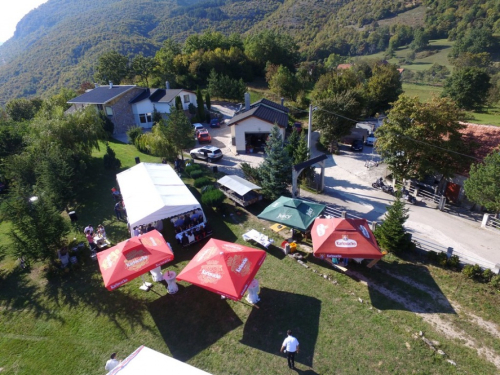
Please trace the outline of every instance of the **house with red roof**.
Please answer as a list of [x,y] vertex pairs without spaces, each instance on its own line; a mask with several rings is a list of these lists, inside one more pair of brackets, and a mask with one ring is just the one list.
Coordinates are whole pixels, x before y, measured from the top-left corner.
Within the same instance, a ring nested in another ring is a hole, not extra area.
[[[470,164],[482,162],[487,155],[493,152],[500,152],[500,127],[487,125],[483,125],[468,123],[462,123],[466,127],[460,130],[463,139],[470,149],[467,154],[471,156],[470,160]],[[461,201],[465,198],[465,194],[463,186],[465,181],[469,176],[470,165],[468,169],[457,172],[456,176],[452,178],[442,182],[441,189],[448,200],[455,202]]]

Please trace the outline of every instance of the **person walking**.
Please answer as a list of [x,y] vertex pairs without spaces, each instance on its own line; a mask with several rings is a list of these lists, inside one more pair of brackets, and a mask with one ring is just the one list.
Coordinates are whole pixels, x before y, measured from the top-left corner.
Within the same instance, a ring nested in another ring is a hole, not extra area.
[[107,361],[105,366],[105,370],[109,372],[110,371],[114,369],[115,367],[119,365],[120,361],[117,359],[116,358],[116,354],[118,353],[112,353],[109,360]]
[[287,337],[284,341],[281,348],[281,353],[286,352],[287,356],[288,365],[290,369],[295,369],[294,362],[294,360],[295,354],[299,352],[299,343],[297,339],[293,336],[292,335],[292,330],[288,330],[287,333]]

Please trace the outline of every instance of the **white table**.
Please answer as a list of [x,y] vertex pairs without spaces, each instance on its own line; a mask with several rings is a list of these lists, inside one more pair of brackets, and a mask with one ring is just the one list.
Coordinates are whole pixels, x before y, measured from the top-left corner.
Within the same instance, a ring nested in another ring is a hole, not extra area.
[[169,294],[173,294],[177,293],[178,289],[178,287],[175,280],[176,276],[176,272],[172,271],[168,271],[164,274],[163,278],[167,283],[167,289]]
[[271,243],[275,242],[267,236],[259,232],[254,229],[253,229],[248,232],[242,235],[243,239],[246,241],[252,240],[260,244],[266,248],[268,248]]
[[259,282],[256,278],[250,284],[248,288],[248,294],[246,298],[246,299],[249,303],[254,304],[260,301],[260,299],[257,293],[258,293],[259,289]]

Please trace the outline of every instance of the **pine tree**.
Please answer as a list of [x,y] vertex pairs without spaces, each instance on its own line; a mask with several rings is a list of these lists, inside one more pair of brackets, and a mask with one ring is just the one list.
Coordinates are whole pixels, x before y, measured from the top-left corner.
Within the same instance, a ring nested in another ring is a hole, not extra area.
[[392,205],[387,208],[385,219],[381,225],[376,228],[374,234],[380,247],[389,252],[395,253],[403,251],[408,248],[408,242],[405,229],[404,224],[408,218],[408,210],[405,206],[405,204],[400,195],[397,195]]
[[205,115],[204,102],[202,94],[200,89],[198,86],[196,93],[197,108],[196,115],[199,122],[204,122],[205,120]]
[[283,146],[283,139],[279,127],[275,124],[268,138],[265,149],[267,155],[259,169],[260,179],[261,177],[262,192],[265,197],[270,200],[275,200],[281,196],[287,194],[288,190],[288,186],[291,182],[292,170],[292,159],[285,148]]
[[207,91],[205,95],[205,102],[206,106],[209,111],[211,110],[211,100],[209,91]]

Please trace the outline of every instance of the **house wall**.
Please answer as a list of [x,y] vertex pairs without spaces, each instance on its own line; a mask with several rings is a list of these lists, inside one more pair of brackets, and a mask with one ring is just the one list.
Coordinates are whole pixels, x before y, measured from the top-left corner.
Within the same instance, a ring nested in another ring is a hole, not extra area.
[[[239,153],[246,153],[245,137],[245,133],[270,133],[274,125],[259,119],[255,117],[251,117],[241,121],[237,124],[231,126],[231,136],[234,141],[233,143],[236,147],[236,151]],[[285,128],[280,128],[283,140],[285,136]]]
[[137,103],[132,104],[132,110],[134,117],[135,125],[141,127],[146,128],[150,128],[153,126],[153,122],[145,123],[141,123],[139,115],[142,114],[146,114],[150,113],[153,114],[155,108],[159,113],[163,114],[167,114],[167,116],[161,116],[166,118],[170,112],[170,105],[167,103],[152,103],[148,98]]
[[[193,103],[194,106],[197,107],[196,96],[195,94],[187,91],[182,90],[179,95],[181,98],[182,103],[183,107],[183,110],[188,110],[189,104],[192,103]],[[184,95],[189,95],[189,102],[186,103],[184,100]]]
[[108,116],[113,122],[115,126],[114,133],[117,134],[125,133],[130,128],[136,125],[132,107],[129,102],[141,92],[141,89],[135,88],[124,94],[118,98],[104,105],[105,108],[107,106],[113,108],[113,116]]

